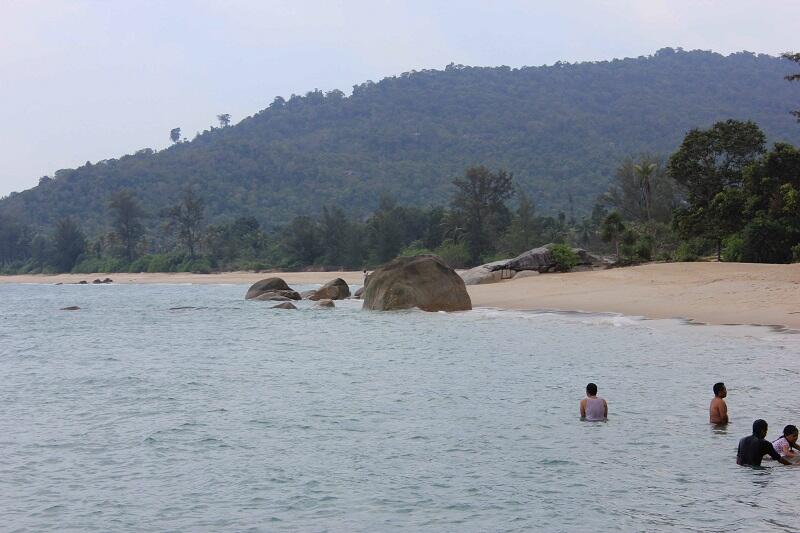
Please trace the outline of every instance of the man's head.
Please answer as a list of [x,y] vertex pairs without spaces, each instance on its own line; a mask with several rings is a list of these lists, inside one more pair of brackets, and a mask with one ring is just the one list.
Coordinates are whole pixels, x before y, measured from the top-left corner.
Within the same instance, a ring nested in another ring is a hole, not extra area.
[[723,382],[717,382],[719,383],[715,383],[713,387],[713,391],[716,397],[723,398],[727,397],[727,390]]
[[798,439],[798,428],[791,424],[784,427],[783,434],[784,438],[791,444],[795,444]]
[[758,419],[753,422],[753,434],[763,439],[767,435],[768,425],[766,421],[762,419]]
[[586,392],[588,396],[595,396],[597,393],[597,385],[593,383],[589,383],[586,387]]

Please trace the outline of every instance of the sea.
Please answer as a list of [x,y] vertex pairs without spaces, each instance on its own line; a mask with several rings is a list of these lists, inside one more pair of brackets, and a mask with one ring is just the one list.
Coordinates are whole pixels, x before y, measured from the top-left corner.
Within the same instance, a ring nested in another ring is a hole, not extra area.
[[[315,309],[312,302],[300,301],[298,310],[271,309],[271,302],[244,301],[247,285],[92,285],[0,284],[0,530],[13,532],[292,531],[306,532],[739,531],[798,531],[800,468],[769,465],[759,470],[735,465],[736,446],[757,417],[769,421],[769,439],[777,438],[785,424],[799,424],[800,335],[779,328],[703,325],[679,320],[649,320],[615,315],[484,309],[455,313],[361,311],[360,300],[336,301],[336,309]],[[608,422],[580,422],[578,406],[588,382],[595,382],[609,406]],[[713,383],[726,383],[731,425],[718,429],[707,424]]]

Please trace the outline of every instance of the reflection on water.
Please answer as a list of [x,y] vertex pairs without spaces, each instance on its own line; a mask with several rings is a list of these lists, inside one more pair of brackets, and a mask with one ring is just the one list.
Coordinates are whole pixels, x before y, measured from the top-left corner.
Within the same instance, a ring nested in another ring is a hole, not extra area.
[[[785,400],[796,394],[798,336],[749,327],[687,327],[678,321],[646,321],[612,314],[504,312],[490,309],[454,314],[361,312],[358,301],[338,302],[334,312],[313,310],[303,301],[298,311],[271,310],[267,302],[244,302],[244,286],[0,286],[0,428],[0,517],[5,530],[58,531],[246,530],[415,531],[611,531],[708,530],[791,531],[796,519],[795,487],[800,471],[785,466],[755,470],[735,466],[736,445],[757,417],[770,422],[770,439],[798,414]],[[596,383],[609,405],[609,423],[578,423],[578,403],[589,380]],[[730,427],[712,427],[707,423],[712,384],[718,380],[729,385]],[[59,311],[74,304],[80,311]]]

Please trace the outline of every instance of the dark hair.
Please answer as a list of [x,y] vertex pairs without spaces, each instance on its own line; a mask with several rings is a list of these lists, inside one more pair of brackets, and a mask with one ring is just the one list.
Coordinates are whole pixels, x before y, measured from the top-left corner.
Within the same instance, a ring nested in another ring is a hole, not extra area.
[[753,422],[753,434],[755,435],[763,433],[766,433],[768,426],[767,422],[762,419],[758,419]]
[[714,384],[713,389],[715,396],[719,394],[719,392],[725,388],[725,386],[723,382],[719,382]]
[[790,436],[796,434],[798,434],[798,428],[795,426],[790,424],[790,425],[785,426],[783,430],[783,436],[785,437]]
[[586,387],[586,392],[590,395],[596,395],[597,393],[597,385],[593,383],[589,383]]

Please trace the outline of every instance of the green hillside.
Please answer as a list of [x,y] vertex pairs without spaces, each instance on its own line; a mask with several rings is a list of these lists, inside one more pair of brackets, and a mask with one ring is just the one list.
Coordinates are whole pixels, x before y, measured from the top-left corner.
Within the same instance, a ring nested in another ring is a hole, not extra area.
[[[587,213],[597,195],[606,189],[615,168],[623,157],[643,152],[667,155],[675,150],[689,128],[710,126],[714,121],[730,118],[756,121],[770,140],[800,144],[800,126],[788,112],[800,106],[800,87],[782,79],[792,70],[790,62],[770,56],[741,53],[725,56],[710,52],[664,49],[651,56],[601,62],[518,68],[449,66],[444,70],[412,72],[356,86],[349,98],[339,91],[312,92],[285,100],[278,98],[265,109],[233,126],[213,129],[159,152],[148,150],[55,173],[35,187],[0,200],[0,213],[39,227],[51,227],[64,216],[75,216],[91,235],[107,229],[109,194],[124,188],[133,191],[151,215],[176,202],[182,190],[191,184],[205,198],[210,222],[251,214],[268,227],[284,223],[299,214],[318,214],[324,206],[338,206],[357,217],[374,211],[382,194],[393,196],[400,204],[432,205],[445,203],[452,194],[452,178],[474,163],[508,170],[533,199],[539,212]],[[160,223],[154,215],[148,224]]]

